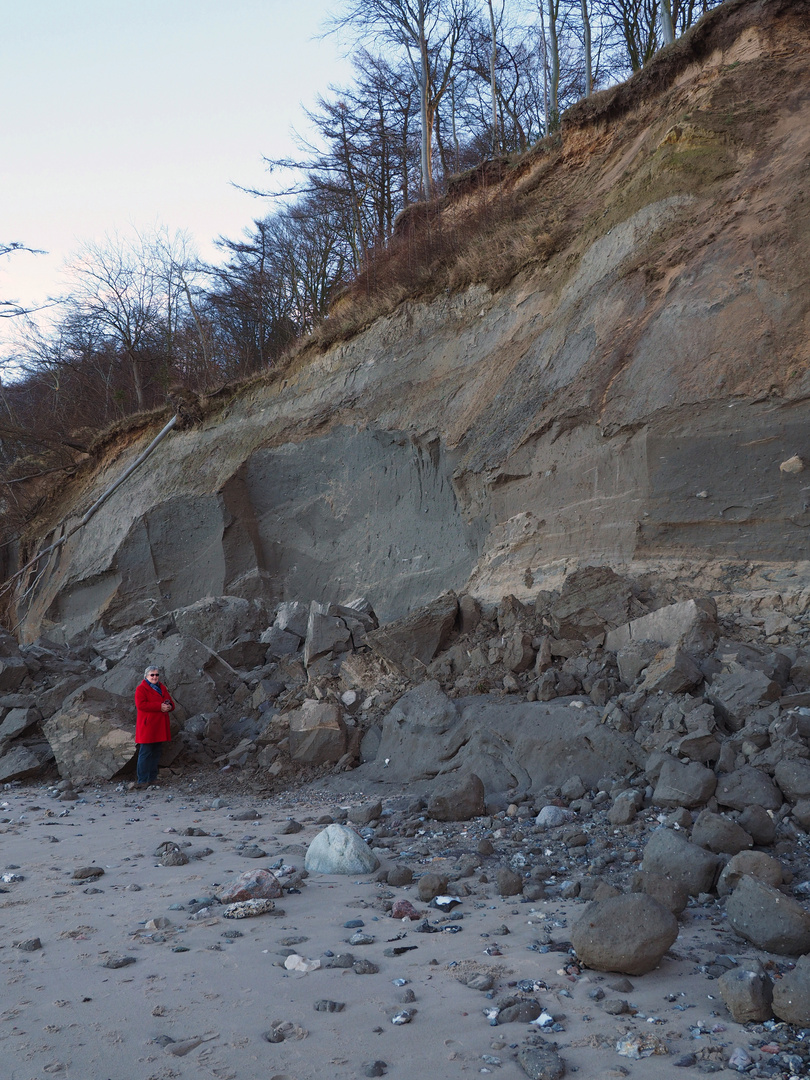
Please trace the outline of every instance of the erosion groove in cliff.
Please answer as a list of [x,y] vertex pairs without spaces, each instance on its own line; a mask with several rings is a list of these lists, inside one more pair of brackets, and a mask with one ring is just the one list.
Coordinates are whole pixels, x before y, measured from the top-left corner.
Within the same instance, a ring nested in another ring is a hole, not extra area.
[[[504,220],[458,248],[459,267],[437,267],[432,299],[409,300],[379,316],[366,330],[324,351],[305,350],[280,378],[245,388],[189,431],[176,432],[45,570],[22,583],[17,615],[24,638],[72,636],[95,626],[116,629],[211,594],[346,601],[360,592],[370,596],[383,620],[396,617],[449,587],[466,587],[485,600],[529,592],[579,560],[643,565],[684,578],[699,563],[720,580],[801,558],[807,520],[810,275],[810,216],[806,196],[810,166],[810,5],[736,0],[719,8],[641,74],[567,115],[561,135],[504,171],[500,187],[462,186],[443,209],[447,229],[488,200],[511,205]],[[68,528],[155,434],[112,445],[54,498],[45,527],[32,523],[31,541],[46,547],[58,518]]]

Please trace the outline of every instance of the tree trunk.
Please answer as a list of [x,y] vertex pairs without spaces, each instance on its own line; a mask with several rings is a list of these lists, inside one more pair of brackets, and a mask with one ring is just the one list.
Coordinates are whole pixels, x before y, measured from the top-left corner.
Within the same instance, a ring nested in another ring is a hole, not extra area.
[[673,44],[675,39],[671,8],[671,0],[660,0],[660,13],[662,29],[662,33],[664,45],[668,45]]
[[583,24],[585,62],[585,97],[591,96],[592,90],[592,61],[591,38],[591,31],[587,0],[581,0],[581,8]]
[[424,5],[420,0],[419,9],[420,20],[419,29],[420,77],[419,85],[420,97],[420,116],[421,132],[420,151],[423,197],[425,201],[430,201],[433,196],[433,189],[431,159],[431,128],[428,105],[429,93],[429,58],[424,23]]
[[487,0],[491,34],[490,67],[490,75],[492,106],[492,150],[493,156],[497,156],[499,149],[499,137],[497,103],[496,65],[497,61],[497,47],[496,26],[494,18],[493,4],[492,0]]
[[550,125],[555,131],[559,125],[559,108],[558,97],[560,72],[559,46],[556,22],[559,0],[547,0],[549,21],[549,41],[551,65],[549,82],[550,98]]

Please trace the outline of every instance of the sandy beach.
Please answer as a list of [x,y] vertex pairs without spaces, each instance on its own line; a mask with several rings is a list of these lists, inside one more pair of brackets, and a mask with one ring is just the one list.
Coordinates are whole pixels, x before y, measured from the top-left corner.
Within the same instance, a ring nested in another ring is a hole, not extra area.
[[[210,783],[185,778],[146,792],[129,792],[122,783],[85,787],[77,802],[60,802],[48,785],[13,785],[1,794],[3,890],[0,896],[0,960],[4,969],[0,1040],[5,1080],[42,1080],[49,1075],[84,1080],[169,1080],[188,1076],[234,1080],[334,1078],[487,1075],[526,1077],[514,1055],[536,1035],[556,1046],[567,1072],[596,1080],[632,1075],[651,1080],[673,1076],[673,1063],[691,1052],[697,1060],[674,1075],[714,1070],[736,1046],[750,1047],[752,1035],[733,1022],[702,966],[733,949],[715,903],[691,906],[680,918],[680,935],[656,972],[634,979],[578,969],[568,951],[568,923],[582,911],[583,901],[552,899],[532,903],[498,895],[479,871],[457,891],[470,891],[448,915],[417,901],[415,885],[395,889],[367,877],[314,875],[276,902],[276,912],[240,921],[223,919],[215,906],[193,919],[194,904],[245,870],[303,865],[307,843],[324,827],[315,822],[336,808],[364,802],[368,792],[336,795],[310,787],[264,800],[233,785],[218,798]],[[449,827],[426,821],[425,836],[434,852],[408,860],[407,844],[395,861],[410,861],[416,875],[454,865],[464,842],[473,851],[482,827],[476,821]],[[486,1013],[507,996],[540,1001],[547,1027],[523,1023],[491,1024]],[[418,923],[391,919],[384,906],[395,898],[409,899],[436,932],[415,933]],[[175,841],[191,858],[185,866],[163,866],[153,852],[165,841]],[[326,966],[331,956],[349,953],[380,968],[375,975]],[[642,1048],[664,1051],[635,1060],[616,1051],[628,1032]],[[322,965],[308,972],[286,970],[283,964],[291,952]],[[495,977],[488,995],[461,981],[477,971]],[[373,943],[350,945],[358,920]],[[612,1016],[604,1006],[624,999],[630,1012]],[[264,1037],[279,1021],[286,1038],[273,1044]],[[77,869],[101,867],[103,876],[74,878]],[[305,827],[293,836],[282,833],[291,817]],[[340,1011],[316,1011],[315,1002],[343,1003]],[[242,854],[252,843],[267,854],[251,860]],[[407,1023],[391,1022],[406,1009],[411,1015]],[[395,860],[378,847],[384,868]],[[261,814],[253,820],[235,819],[244,812]],[[131,957],[122,968],[104,966]]]

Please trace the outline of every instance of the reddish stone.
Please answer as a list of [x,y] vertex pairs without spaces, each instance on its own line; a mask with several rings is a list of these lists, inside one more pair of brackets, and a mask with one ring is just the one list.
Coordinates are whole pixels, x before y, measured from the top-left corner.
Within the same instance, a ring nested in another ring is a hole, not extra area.
[[259,869],[245,872],[230,884],[222,887],[217,894],[218,899],[224,904],[236,903],[253,899],[276,899],[283,895],[282,889],[278,881],[270,871]]
[[421,917],[409,900],[399,899],[394,904],[391,912],[391,916],[396,919],[401,919],[408,918],[412,920],[417,920]]

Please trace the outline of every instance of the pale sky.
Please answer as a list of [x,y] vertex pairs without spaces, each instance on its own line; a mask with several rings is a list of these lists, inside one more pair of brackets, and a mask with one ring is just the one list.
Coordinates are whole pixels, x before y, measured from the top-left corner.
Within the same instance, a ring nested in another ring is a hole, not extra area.
[[313,40],[342,0],[53,0],[0,0],[0,98],[4,103],[0,177],[0,242],[18,241],[49,252],[36,257],[22,253],[0,260],[0,297],[34,305],[61,288],[60,268],[78,245],[133,226],[147,232],[157,226],[188,230],[204,259],[217,257],[211,242],[218,234],[237,238],[244,227],[271,210],[271,204],[235,190],[230,182],[261,188],[271,186],[260,159],[293,153],[290,127],[307,132],[302,106],[310,106],[329,83],[348,83],[352,76],[337,39]]

